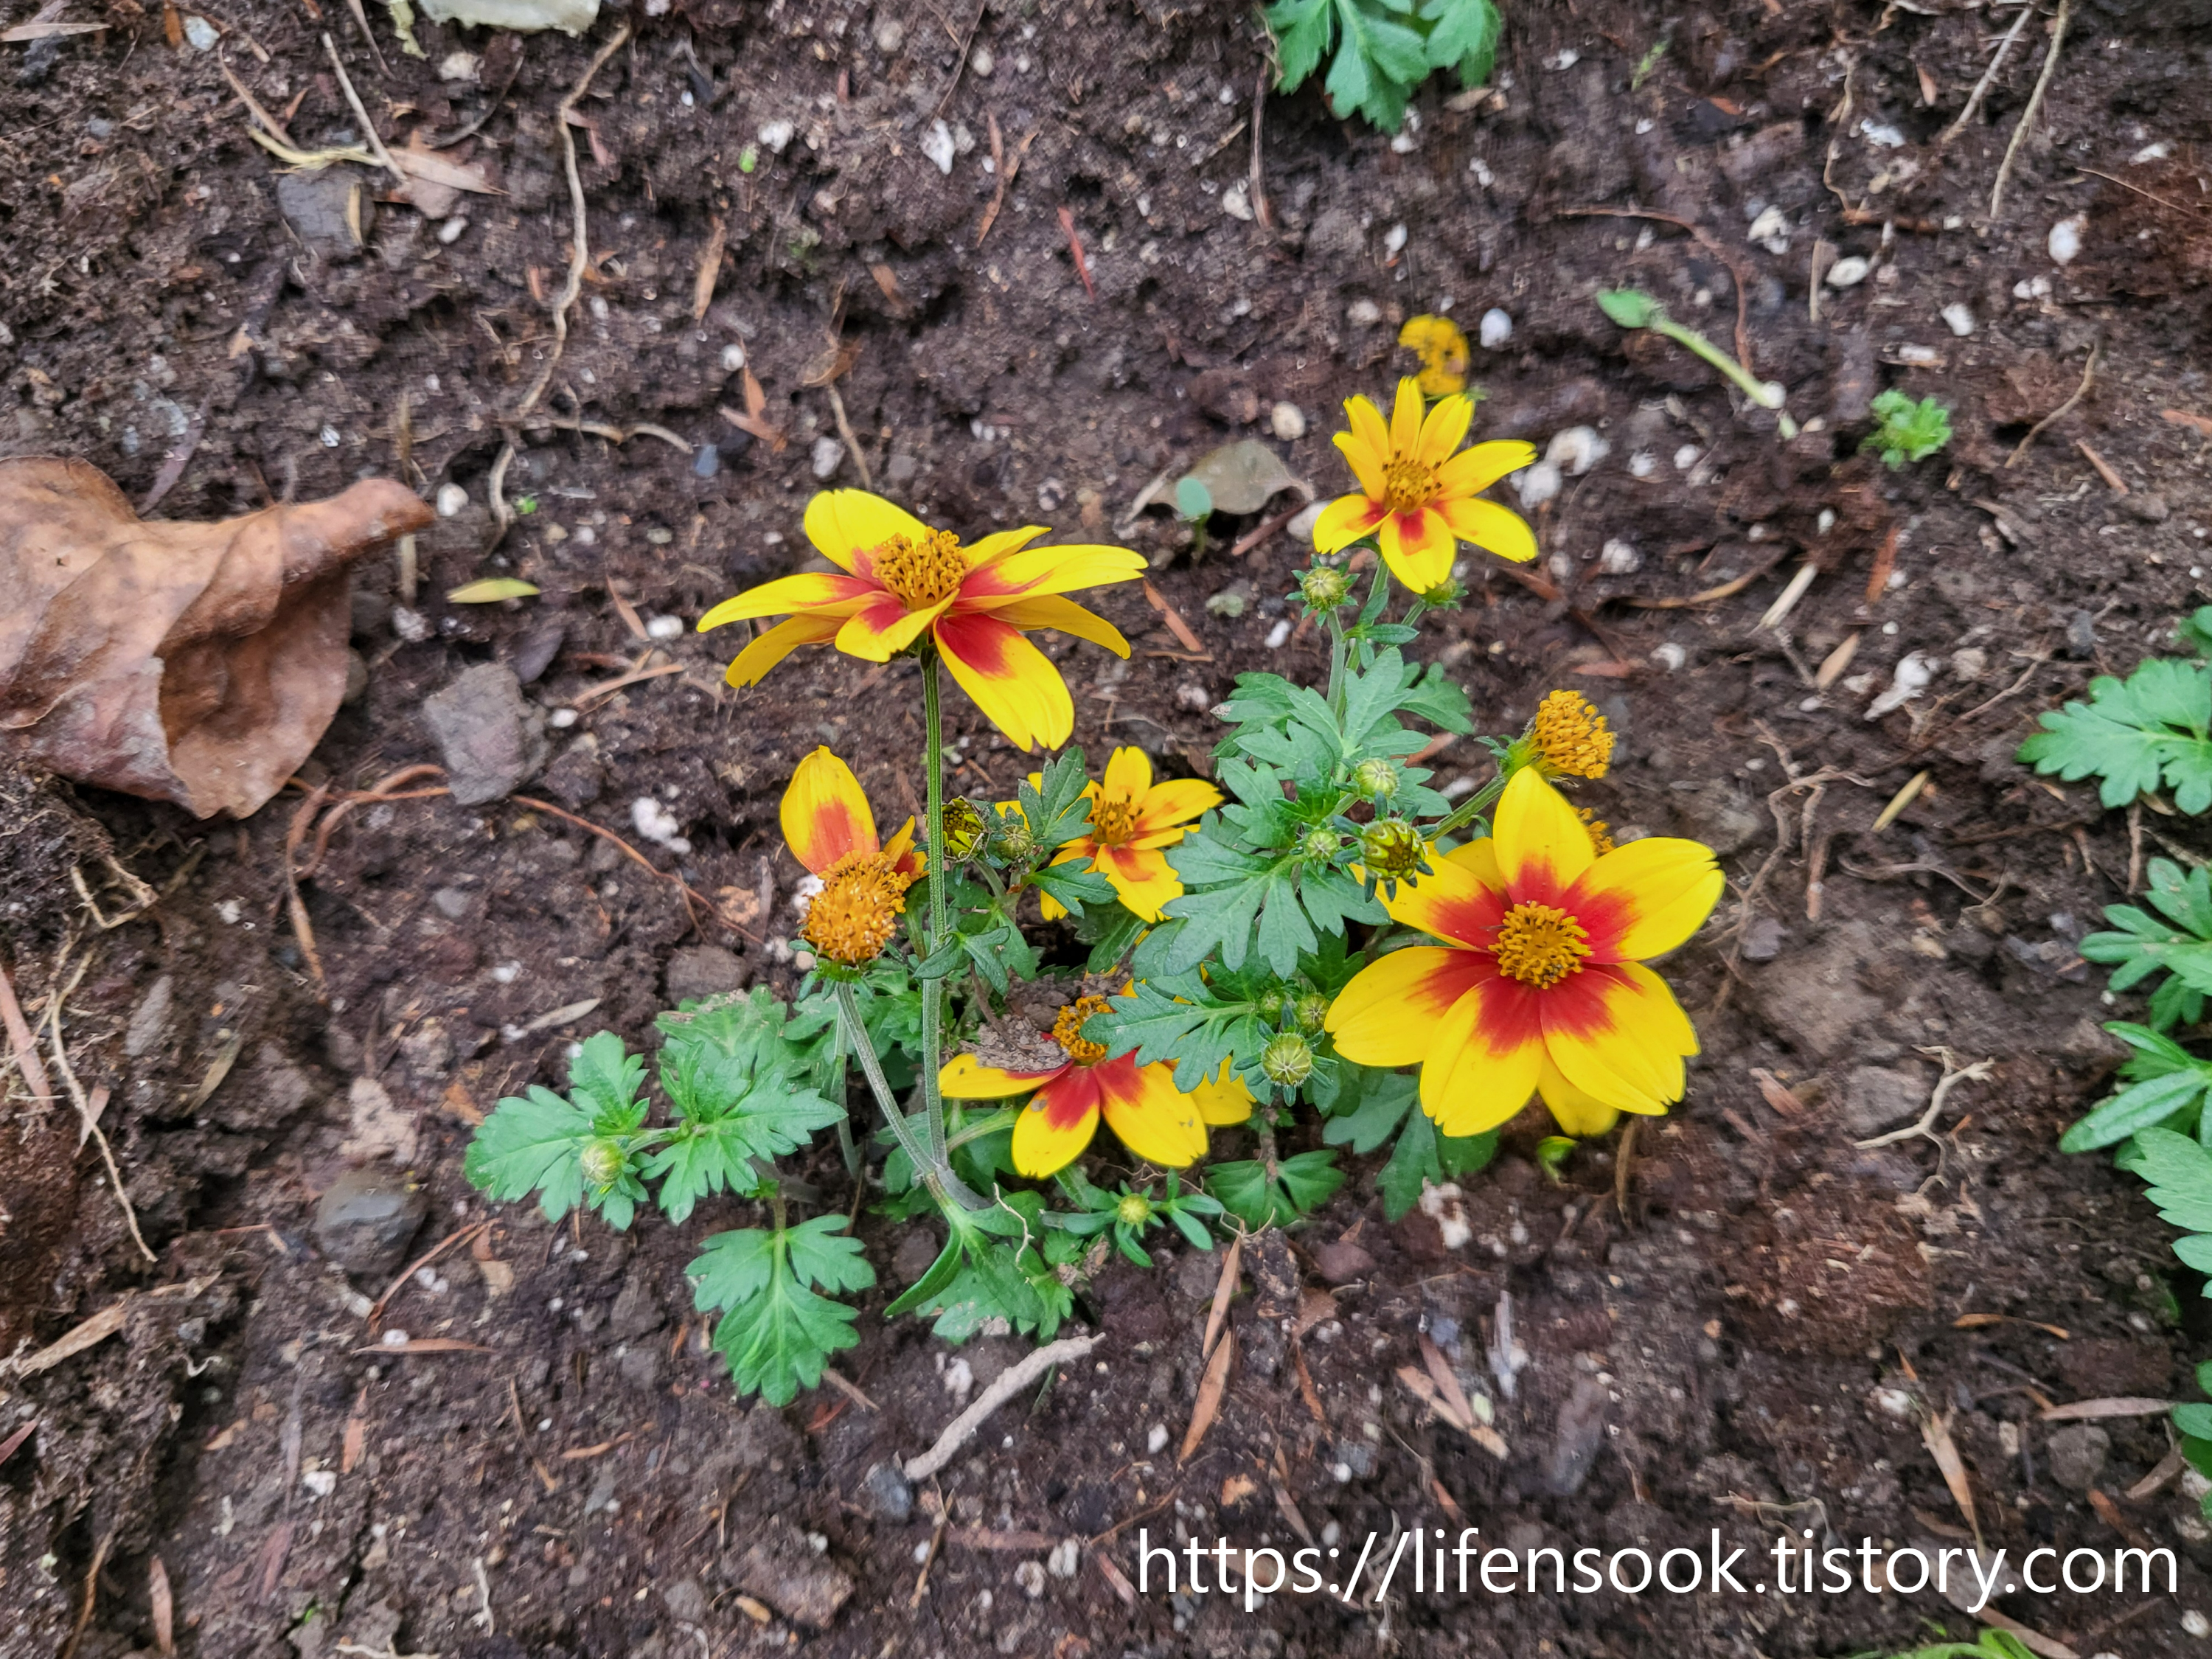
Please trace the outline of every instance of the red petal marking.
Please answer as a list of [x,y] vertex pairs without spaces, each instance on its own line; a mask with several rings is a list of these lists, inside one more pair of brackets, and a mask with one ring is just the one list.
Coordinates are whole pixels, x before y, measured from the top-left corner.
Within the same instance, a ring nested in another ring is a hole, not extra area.
[[1474,958],[1481,971],[1470,978],[1470,988],[1478,988],[1480,994],[1474,1035],[1494,1053],[1504,1053],[1541,1040],[1545,1022],[1544,1012],[1547,999],[1558,994],[1559,987],[1547,992],[1498,973],[1493,958],[1478,955]]
[[1516,878],[1508,878],[1506,896],[1510,904],[1537,903],[1564,910],[1580,918],[1573,902],[1571,889],[1559,879],[1547,856],[1539,854],[1527,859]]
[[1617,888],[1607,891],[1588,891],[1580,879],[1559,903],[1585,929],[1591,951],[1584,966],[1592,967],[1621,961],[1620,942],[1641,915],[1642,908],[1634,897]]
[[1459,942],[1478,951],[1487,952],[1495,941],[1496,931],[1504,920],[1508,906],[1504,896],[1484,886],[1478,886],[1473,893],[1437,902],[1432,917],[1437,936]]
[[842,858],[856,851],[878,851],[872,829],[864,840],[860,826],[845,801],[828,799],[818,805],[811,814],[810,843],[805,852],[819,863],[811,866],[813,874],[821,875]]
[[1016,678],[1006,647],[1009,641],[1021,640],[1019,631],[987,613],[962,614],[956,609],[939,619],[933,630],[944,647],[956,653],[981,676],[996,678]]
[[1539,1006],[1544,1030],[1588,1042],[1613,1033],[1618,1027],[1606,1000],[1608,993],[1626,989],[1633,993],[1636,988],[1620,970],[1608,966],[1587,965],[1547,989],[1531,995]]
[[1124,1105],[1134,1107],[1143,1104],[1145,1091],[1140,1070],[1132,1054],[1098,1062],[1089,1067],[1077,1067],[1095,1080],[1102,1098],[1109,1096]]
[[1048,1125],[1057,1133],[1074,1129],[1088,1115],[1098,1109],[1102,1098],[1101,1079],[1097,1076],[1097,1068],[1072,1064],[1054,1073],[1036,1091],[1032,1103],[1043,1108]]

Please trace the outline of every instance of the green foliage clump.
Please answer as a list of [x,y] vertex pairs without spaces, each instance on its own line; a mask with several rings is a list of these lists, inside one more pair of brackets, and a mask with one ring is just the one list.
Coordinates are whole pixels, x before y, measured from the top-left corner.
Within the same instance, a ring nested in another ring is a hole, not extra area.
[[1277,0],[1262,12],[1277,45],[1279,65],[1278,89],[1288,93],[1299,87],[1334,49],[1324,85],[1332,109],[1340,119],[1358,113],[1380,130],[1395,133],[1402,124],[1408,96],[1435,70],[1455,69],[1462,87],[1478,87],[1488,80],[1504,27],[1495,0]]
[[1880,424],[1863,442],[1862,450],[1879,453],[1886,465],[1894,471],[1937,453],[1951,441],[1950,410],[1931,397],[1916,400],[1893,388],[1874,397],[1869,408]]
[[[2071,702],[2039,718],[2044,728],[2023,742],[2017,758],[2071,782],[2094,775],[2100,778],[2100,800],[2108,809],[2126,806],[2140,793],[2169,788],[2179,810],[2195,816],[2212,806],[2212,668],[2202,660],[2154,657],[2146,660],[2124,681],[2106,675],[2091,681],[2089,703]],[[2200,625],[2212,616],[2208,606],[2192,620]]]

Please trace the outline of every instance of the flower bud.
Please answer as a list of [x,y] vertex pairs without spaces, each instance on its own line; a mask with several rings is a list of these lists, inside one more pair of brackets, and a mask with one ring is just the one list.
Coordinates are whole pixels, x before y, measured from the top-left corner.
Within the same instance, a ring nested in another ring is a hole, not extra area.
[[1319,991],[1310,991],[1297,998],[1294,1008],[1294,1018],[1302,1030],[1310,1033],[1322,1030],[1330,1003],[1330,999]]
[[1354,770],[1354,787],[1363,799],[1376,801],[1387,801],[1397,793],[1401,782],[1399,769],[1389,759],[1376,757],[1361,761]]
[[1121,1197],[1115,1205],[1115,1218],[1121,1225],[1133,1227],[1141,1225],[1152,1218],[1153,1206],[1142,1194],[1130,1193]]
[[1344,603],[1349,592],[1349,582],[1344,570],[1328,566],[1317,566],[1303,572],[1298,579],[1302,594],[1308,606],[1316,611],[1332,610]]
[[1000,857],[1012,862],[1027,858],[1035,849],[1034,835],[1024,815],[1018,810],[1001,814],[990,834],[990,849]]
[[580,1170],[586,1182],[594,1188],[604,1188],[612,1186],[623,1174],[627,1162],[625,1152],[620,1142],[611,1138],[599,1138],[587,1142],[580,1156]]
[[1346,843],[1346,837],[1338,830],[1325,824],[1310,826],[1301,832],[1295,847],[1297,857],[1316,864],[1325,864],[1334,860],[1343,849]]
[[970,800],[956,799],[945,804],[943,811],[943,831],[945,855],[953,861],[963,862],[973,858],[984,843],[988,827],[984,815]]
[[1295,1087],[1307,1079],[1313,1071],[1315,1055],[1305,1036],[1294,1032],[1285,1032],[1271,1039],[1261,1052],[1261,1065],[1263,1074],[1272,1082],[1282,1087]]
[[1270,1022],[1279,1019],[1287,1001],[1285,992],[1279,985],[1272,985],[1261,993],[1255,1000],[1255,1006],[1263,1018]]
[[1451,577],[1448,578],[1424,592],[1420,596],[1423,607],[1431,610],[1456,608],[1465,598],[1468,591],[1464,584]]
[[1407,820],[1386,817],[1370,824],[1361,836],[1361,860],[1369,873],[1386,880],[1407,880],[1417,873],[1425,860],[1425,848],[1419,832]]

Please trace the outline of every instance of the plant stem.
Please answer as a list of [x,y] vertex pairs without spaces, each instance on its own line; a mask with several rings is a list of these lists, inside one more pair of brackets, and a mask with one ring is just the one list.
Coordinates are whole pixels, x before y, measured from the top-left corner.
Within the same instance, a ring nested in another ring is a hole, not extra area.
[[850,982],[841,980],[836,984],[836,998],[846,1043],[860,1060],[864,1074],[901,1148],[906,1152],[918,1181],[927,1188],[943,1207],[983,1208],[985,1202],[962,1182],[942,1155],[933,1159],[907,1115],[900,1110],[861,1020],[856,998]]
[[[949,933],[946,890],[950,876],[944,838],[944,763],[939,659],[934,649],[928,649],[922,659],[927,752],[926,830],[930,915],[927,947],[931,955],[942,948]],[[923,981],[922,1094],[931,1165],[957,1182],[949,1164],[939,1079],[942,1055],[944,981],[940,976]]]
[[1330,636],[1330,658],[1326,697],[1332,712],[1340,714],[1342,711],[1343,682],[1346,659],[1346,641],[1340,617],[1340,607],[1333,607],[1326,612],[1326,620]]
[[1766,383],[1761,381],[1723,350],[1699,333],[1662,314],[1648,324],[1651,331],[1677,343],[1724,374],[1759,408],[1780,409],[1782,402]]
[[1454,832],[1479,816],[1501,797],[1506,780],[1502,775],[1484,786],[1433,828],[1430,833],[1432,838]]

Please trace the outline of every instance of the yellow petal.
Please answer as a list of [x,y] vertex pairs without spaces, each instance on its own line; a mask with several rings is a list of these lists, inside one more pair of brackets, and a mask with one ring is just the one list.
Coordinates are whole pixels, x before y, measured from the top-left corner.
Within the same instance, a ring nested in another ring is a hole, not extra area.
[[1234,1073],[1234,1060],[1224,1060],[1219,1072],[1200,1084],[1191,1096],[1202,1121],[1209,1126],[1226,1127],[1248,1121],[1255,1102],[1251,1091]]
[[1425,416],[1419,435],[1418,458],[1424,465],[1439,468],[1459,447],[1471,425],[1474,411],[1474,400],[1458,394],[1441,398]]
[[1431,1054],[1439,1024],[1487,966],[1475,952],[1420,945],[1389,952],[1362,969],[1336,996],[1324,1019],[1340,1054],[1356,1064],[1387,1068],[1419,1063]]
[[994,532],[962,548],[963,554],[970,570],[995,562],[1021,549],[1047,531],[1045,526],[1027,526],[1018,529]]
[[1152,763],[1142,748],[1123,745],[1109,755],[1101,787],[1101,799],[1133,803],[1140,802],[1152,786],[1153,774]]
[[[1372,459],[1379,486],[1381,469],[1389,458],[1391,448],[1389,431],[1377,405],[1363,395],[1349,398],[1344,405],[1351,435]],[[1379,496],[1382,492],[1379,488],[1371,492]]]
[[1083,1103],[1079,1109],[1062,1109],[1058,1103],[1041,1094],[1018,1116],[1012,1141],[1012,1155],[1018,1172],[1031,1178],[1045,1178],[1067,1165],[1090,1145],[1100,1116],[1097,1090],[1082,1068],[1073,1068],[1062,1085],[1071,1097]]
[[1557,905],[1595,858],[1588,831],[1566,799],[1531,766],[1516,771],[1504,790],[1493,818],[1493,840],[1504,884],[1515,901]]
[[1389,428],[1389,449],[1395,457],[1411,458],[1417,453],[1426,405],[1416,380],[1404,377],[1399,383]]
[[804,519],[805,533],[818,552],[848,573],[855,568],[854,554],[872,550],[896,538],[919,542],[930,533],[928,527],[911,514],[878,496],[862,490],[844,489],[819,492],[810,501]]
[[1031,1093],[1067,1068],[1038,1073],[1016,1073],[986,1066],[973,1054],[965,1053],[956,1055],[940,1068],[939,1090],[944,1097],[957,1099],[996,1099]]
[[1040,743],[1053,749],[1066,744],[1073,728],[1073,701],[1055,665],[1015,629],[989,616],[951,614],[939,621],[935,635],[945,663],[955,680],[993,723],[1018,748],[1027,752]]
[[876,602],[847,619],[835,641],[839,651],[864,660],[884,664],[908,647],[951,606],[951,597],[923,610],[908,611],[902,601],[886,592]]
[[1567,1082],[1547,1056],[1539,1077],[1538,1091],[1563,1133],[1577,1138],[1587,1138],[1609,1132],[1620,1115],[1619,1110]]
[[1355,431],[1334,434],[1333,441],[1346,459],[1364,495],[1379,499],[1384,494],[1387,452],[1378,455]]
[[1437,1025],[1420,1075],[1420,1101],[1424,1111],[1446,1136],[1467,1136],[1483,1133],[1504,1124],[1521,1111],[1534,1091],[1546,1049],[1540,1036],[1492,1030],[1498,1022],[1486,1017],[1486,1000],[1514,996],[1520,989],[1512,981],[1493,978],[1465,994]]
[[1524,520],[1504,507],[1486,500],[1460,496],[1439,501],[1438,509],[1454,536],[1516,562],[1526,562],[1535,558],[1539,549],[1533,529]]
[[1501,478],[1534,464],[1538,453],[1533,444],[1520,441],[1492,441],[1473,447],[1443,461],[1438,469],[1437,478],[1440,493],[1450,498],[1474,495]]
[[798,763],[780,805],[780,821],[786,841],[802,866],[817,876],[827,871],[841,859],[854,853],[875,853],[880,849],[869,803],[850,768],[825,746],[818,746]]
[[1419,594],[1438,586],[1450,576],[1457,549],[1457,542],[1443,512],[1431,506],[1411,512],[1389,514],[1381,520],[1376,532],[1377,548],[1394,577]]
[[842,625],[840,617],[799,614],[775,625],[749,644],[730,664],[724,678],[731,686],[741,689],[757,684],[769,671],[800,646],[824,642],[834,638]]
[[1127,641],[1113,625],[1083,606],[1058,595],[1045,595],[986,602],[978,608],[1015,628],[1025,630],[1051,629],[1089,641],[1127,659],[1131,651]]
[[1141,1066],[1109,1060],[1093,1069],[1100,1082],[1104,1119],[1126,1147],[1139,1158],[1167,1168],[1184,1168],[1204,1155],[1206,1146],[1206,1131],[1194,1102],[1174,1088],[1171,1066],[1163,1062]]
[[769,582],[717,604],[701,617],[696,630],[703,633],[733,622],[769,616],[813,611],[847,617],[884,592],[878,584],[852,576],[823,573],[803,573]]
[[1705,921],[1724,890],[1724,879],[1709,848],[1694,841],[1668,837],[1651,837],[1630,843],[1599,858],[1577,883],[1577,896],[1587,893],[1601,907],[1607,902],[1619,907],[1625,924],[1607,954],[1638,962],[1663,954],[1686,942]]

